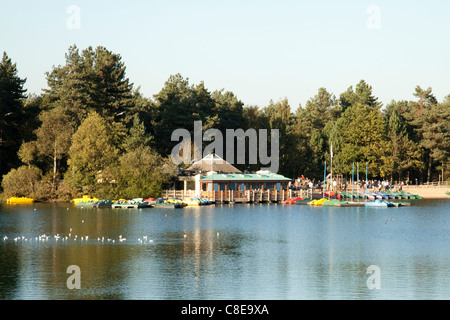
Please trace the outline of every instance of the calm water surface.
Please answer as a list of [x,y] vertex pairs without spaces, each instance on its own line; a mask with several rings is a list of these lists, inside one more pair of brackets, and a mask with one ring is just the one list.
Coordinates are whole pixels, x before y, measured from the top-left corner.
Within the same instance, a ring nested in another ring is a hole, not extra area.
[[[0,205],[0,299],[263,299],[287,300],[292,299],[450,299],[450,200],[409,200],[412,207],[388,208],[372,208],[358,207],[342,208],[312,207],[305,205],[224,205],[177,209],[81,209],[67,203],[59,204],[38,203],[31,205]],[[66,283],[69,276],[66,268],[71,265],[78,265],[81,271],[81,289],[68,290]],[[366,271],[370,265],[378,265],[380,272],[380,289],[368,289],[367,281],[371,274]]]

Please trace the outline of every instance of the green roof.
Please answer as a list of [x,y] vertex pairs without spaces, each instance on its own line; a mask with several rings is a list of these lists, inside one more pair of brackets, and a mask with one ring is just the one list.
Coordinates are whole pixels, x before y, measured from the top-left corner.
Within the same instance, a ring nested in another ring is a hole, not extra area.
[[266,182],[266,181],[270,182],[277,181],[275,182],[287,181],[291,181],[292,179],[283,176],[283,175],[271,173],[265,174],[223,174],[216,173],[205,176],[201,176],[200,179],[202,181],[255,181]]

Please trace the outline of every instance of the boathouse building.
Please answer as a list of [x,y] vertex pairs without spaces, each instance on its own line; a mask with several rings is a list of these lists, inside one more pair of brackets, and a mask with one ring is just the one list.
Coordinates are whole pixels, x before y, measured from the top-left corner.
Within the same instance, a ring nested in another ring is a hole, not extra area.
[[178,198],[191,198],[193,197],[204,198],[218,202],[249,202],[282,201],[288,197],[289,183],[292,179],[267,171],[258,171],[255,173],[244,173],[214,153],[209,155],[194,163],[187,169],[183,173],[178,176],[178,181],[183,182],[183,190],[170,190],[166,191],[166,196],[174,196]]

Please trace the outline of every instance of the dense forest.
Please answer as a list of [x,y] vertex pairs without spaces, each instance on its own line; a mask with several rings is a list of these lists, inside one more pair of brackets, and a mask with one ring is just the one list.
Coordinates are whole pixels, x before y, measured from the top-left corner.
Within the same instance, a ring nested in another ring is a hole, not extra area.
[[[179,142],[170,140],[174,129],[183,128],[193,132],[194,121],[202,120],[203,130],[214,128],[224,133],[226,129],[279,129],[279,173],[291,178],[303,175],[313,179],[323,179],[323,166],[330,161],[330,145],[333,153],[333,173],[348,176],[352,171],[352,163],[368,164],[368,179],[382,179],[426,182],[449,178],[450,130],[450,94],[438,102],[431,88],[412,87],[412,100],[392,101],[384,106],[373,94],[371,86],[363,80],[337,96],[322,88],[302,106],[292,109],[287,99],[269,102],[267,106],[246,105],[234,93],[223,89],[210,92],[204,83],[190,84],[188,79],[179,74],[171,75],[159,92],[150,97],[144,97],[126,75],[126,67],[120,55],[112,52],[103,47],[80,49],[74,45],[69,48],[65,56],[65,64],[54,67],[46,73],[47,87],[40,95],[28,94],[24,88],[26,80],[19,77],[16,65],[5,52],[0,65],[0,171],[4,196],[27,196],[42,199],[66,199],[83,194],[94,194],[99,197],[129,197],[158,196],[161,190],[171,185],[177,169],[170,158],[171,149]],[[236,164],[242,170],[254,171],[260,168],[260,164]]]

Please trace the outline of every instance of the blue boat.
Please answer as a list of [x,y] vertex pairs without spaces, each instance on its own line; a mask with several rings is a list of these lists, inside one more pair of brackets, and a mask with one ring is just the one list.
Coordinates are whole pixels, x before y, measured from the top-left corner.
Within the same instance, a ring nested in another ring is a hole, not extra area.
[[377,191],[372,192],[375,194],[378,199],[388,199],[389,197],[385,194],[381,192]]
[[393,207],[394,205],[388,201],[378,199],[370,202],[366,202],[363,204],[367,207]]
[[375,200],[375,194],[371,191],[366,191],[366,197],[371,200]]

